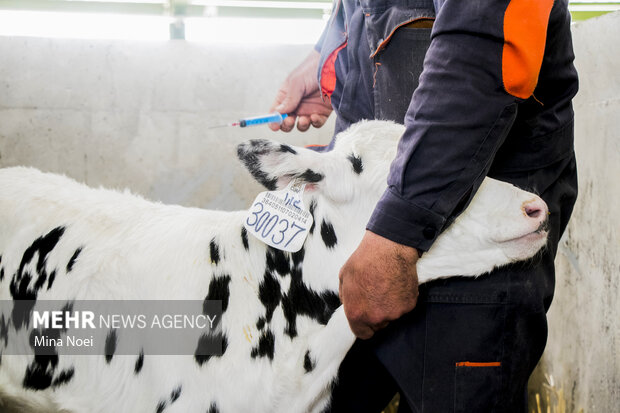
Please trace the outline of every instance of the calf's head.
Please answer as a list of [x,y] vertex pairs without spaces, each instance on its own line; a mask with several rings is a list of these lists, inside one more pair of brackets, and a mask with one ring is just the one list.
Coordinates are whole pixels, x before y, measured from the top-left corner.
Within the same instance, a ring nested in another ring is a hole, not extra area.
[[465,211],[438,238],[431,248],[418,263],[418,271],[421,283],[425,277],[436,278],[458,275],[480,275],[500,266],[532,257],[546,245],[548,232],[548,208],[544,201],[536,195],[518,188],[510,184],[486,177],[481,186]]
[[[304,199],[306,205],[311,205],[317,226],[326,221],[333,223],[339,242],[336,247],[342,252],[342,263],[358,245],[375,205],[385,190],[390,165],[396,154],[397,144],[404,130],[404,126],[384,121],[366,121],[355,124],[337,136],[335,147],[331,152],[319,153],[306,148],[294,147],[269,140],[254,140],[238,145],[238,156],[256,180],[271,190],[284,188],[293,178],[307,183]],[[547,207],[542,198],[506,183],[486,178],[467,208],[440,236],[418,263],[419,280],[424,282],[427,276],[433,278],[458,275],[478,275],[508,263],[529,258],[545,245],[547,236]],[[305,243],[312,243],[312,236]]]

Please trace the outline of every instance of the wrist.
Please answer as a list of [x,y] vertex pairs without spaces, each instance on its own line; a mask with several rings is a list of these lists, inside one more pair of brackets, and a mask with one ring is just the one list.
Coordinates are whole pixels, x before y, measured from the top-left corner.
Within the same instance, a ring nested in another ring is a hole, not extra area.
[[384,246],[384,248],[392,250],[398,257],[411,263],[416,263],[420,257],[420,252],[416,248],[393,241],[388,238],[384,237],[367,229],[363,240],[375,244],[380,244]]

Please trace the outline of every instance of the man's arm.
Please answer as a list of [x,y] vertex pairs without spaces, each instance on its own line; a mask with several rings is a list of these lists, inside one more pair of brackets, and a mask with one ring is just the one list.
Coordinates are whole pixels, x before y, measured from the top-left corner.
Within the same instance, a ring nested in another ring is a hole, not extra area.
[[[419,85],[414,94],[405,119],[406,131],[399,144],[398,152],[390,171],[387,190],[377,206],[366,228],[380,237],[378,243],[395,242],[414,250],[426,251],[449,222],[466,207],[489,169],[495,154],[503,142],[516,117],[517,103],[531,96],[536,85],[544,51],[548,19],[554,0],[436,0],[437,16]],[[365,237],[358,249],[366,251],[365,262],[385,263],[371,274],[360,265],[361,259],[356,252],[341,271],[341,297],[353,331],[363,338],[369,337],[367,333],[394,319],[394,305],[407,311],[413,308],[409,300],[403,300],[388,291],[379,299],[369,293],[361,295],[347,286],[372,275],[378,284],[390,283],[401,284],[412,274],[407,269],[387,265],[393,260],[393,253],[375,244],[373,249],[367,248],[368,241]]]

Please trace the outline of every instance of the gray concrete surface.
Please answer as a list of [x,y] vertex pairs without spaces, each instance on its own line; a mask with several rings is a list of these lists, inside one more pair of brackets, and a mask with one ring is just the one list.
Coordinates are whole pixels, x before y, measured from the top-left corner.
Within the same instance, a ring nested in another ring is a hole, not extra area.
[[178,41],[151,42],[91,41],[0,37],[0,166],[29,165],[46,171],[61,172],[91,185],[130,189],[152,199],[192,206],[237,209],[249,206],[259,189],[236,160],[235,150],[237,143],[251,138],[264,137],[285,140],[294,144],[323,143],[329,141],[333,124],[307,133],[273,133],[267,127],[212,129],[207,127],[267,112],[280,84],[288,72],[304,58],[313,46],[215,46]]
[[549,313],[549,338],[547,348],[536,374],[530,384],[530,389],[546,394],[543,375],[552,376],[555,391],[564,393],[567,413],[576,412],[583,408],[586,413],[620,413],[620,220],[618,213],[620,198],[620,55],[617,42],[620,37],[620,12],[576,24],[573,29],[577,68],[580,74],[580,91],[575,101],[576,122],[576,151],[578,162],[580,193],[571,222],[561,244],[556,262],[557,276],[555,298]]
[[[246,207],[260,189],[235,160],[235,146],[239,141],[256,137],[274,137],[297,144],[323,143],[330,139],[331,126],[306,134],[274,134],[266,128],[207,130],[208,126],[266,111],[284,75],[303,58],[310,48],[301,46],[221,48],[182,42],[144,43],[0,38],[0,166],[28,164],[48,171],[61,172],[92,185],[129,188],[152,199],[192,206],[232,209]],[[557,259],[557,293],[549,314],[550,332],[547,350],[531,384],[531,394],[542,393],[544,402],[547,390],[542,384],[545,374],[553,378],[553,388],[566,400],[567,412],[610,413],[620,412],[620,220],[616,211],[620,201],[620,81],[620,55],[616,44],[620,36],[620,13],[578,23],[573,29],[581,89],[576,101],[576,145],[580,176],[580,197]]]

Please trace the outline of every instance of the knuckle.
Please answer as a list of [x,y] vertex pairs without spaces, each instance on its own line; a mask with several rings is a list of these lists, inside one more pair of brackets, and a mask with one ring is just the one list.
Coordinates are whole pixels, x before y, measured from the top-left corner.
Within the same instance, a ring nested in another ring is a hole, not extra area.
[[349,305],[349,309],[346,313],[348,318],[350,322],[358,324],[362,323],[364,318],[364,314],[361,310],[361,309],[357,307],[351,308]]
[[380,325],[389,320],[389,315],[387,315],[381,310],[375,310],[371,312],[370,312],[368,316],[368,322],[372,325]]
[[348,316],[349,320],[356,323],[361,321],[362,315],[360,311],[356,310],[350,310]]
[[408,313],[414,309],[417,303],[417,299],[413,298],[405,302],[401,307],[396,309],[392,314],[393,319],[397,319]]

